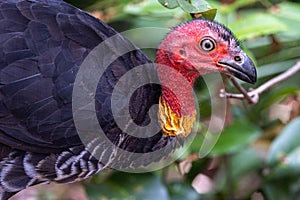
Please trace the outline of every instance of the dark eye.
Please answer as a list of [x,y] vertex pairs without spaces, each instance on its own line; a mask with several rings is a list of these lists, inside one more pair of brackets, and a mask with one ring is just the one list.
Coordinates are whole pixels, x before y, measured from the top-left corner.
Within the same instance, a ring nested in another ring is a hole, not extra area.
[[206,52],[213,51],[211,50],[215,49],[215,41],[213,39],[209,38],[205,38],[201,40],[200,45],[201,50],[205,51]]

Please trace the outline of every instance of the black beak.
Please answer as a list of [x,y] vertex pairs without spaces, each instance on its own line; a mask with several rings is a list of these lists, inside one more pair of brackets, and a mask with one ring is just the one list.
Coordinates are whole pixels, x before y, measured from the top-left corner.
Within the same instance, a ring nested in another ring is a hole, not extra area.
[[241,53],[240,55],[236,56],[235,56],[234,60],[228,58],[222,59],[218,62],[218,66],[219,65],[226,68],[226,69],[225,73],[230,76],[233,76],[248,83],[254,84],[255,83],[257,79],[257,75],[255,67],[252,61],[245,53]]

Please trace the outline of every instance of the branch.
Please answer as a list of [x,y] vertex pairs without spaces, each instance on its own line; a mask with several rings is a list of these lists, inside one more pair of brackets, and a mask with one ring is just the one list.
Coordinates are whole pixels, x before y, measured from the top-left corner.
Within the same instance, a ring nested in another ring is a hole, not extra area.
[[259,99],[259,95],[270,88],[283,81],[287,79],[296,73],[300,71],[300,61],[298,61],[295,65],[283,73],[277,76],[263,84],[257,88],[252,90],[248,92],[234,79],[232,77],[231,80],[235,86],[242,94],[237,94],[227,93],[223,88],[220,93],[220,97],[227,98],[246,99],[247,99],[249,103],[253,104],[257,103]]

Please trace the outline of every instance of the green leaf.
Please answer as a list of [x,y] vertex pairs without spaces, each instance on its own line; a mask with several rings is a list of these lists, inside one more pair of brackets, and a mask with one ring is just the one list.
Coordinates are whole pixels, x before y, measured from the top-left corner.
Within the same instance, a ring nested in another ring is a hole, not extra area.
[[118,12],[118,14],[121,14],[121,12],[120,12],[125,6],[131,2],[133,1],[131,0],[113,0],[115,1],[107,0],[93,0],[83,1],[73,0],[71,1],[75,2],[79,4],[82,4],[86,2],[93,2],[90,6],[83,8],[87,11],[97,11],[101,10],[105,11],[106,9],[113,10],[115,11],[113,12]]
[[185,12],[190,13],[198,14],[198,15],[211,20],[214,20],[215,17],[217,12],[217,9],[212,9],[210,5],[204,0],[195,0],[188,2],[190,1],[184,0],[177,0],[177,1],[179,5]]
[[235,123],[225,128],[216,144],[210,153],[212,155],[217,155],[233,153],[238,151],[243,148],[248,144],[253,141],[260,135],[261,131],[255,126],[246,121],[236,121]]
[[170,195],[170,199],[175,200],[181,200],[185,199],[192,200],[199,200],[199,196],[201,196],[190,186],[192,185],[182,182],[176,182],[168,184],[168,188]]
[[152,173],[135,174],[127,173],[116,172],[102,182],[98,184],[86,184],[86,190],[88,195],[92,200],[105,199],[154,199],[167,200],[169,199],[166,187],[162,183],[160,178]]
[[[241,150],[235,155],[230,158],[230,165],[232,169],[235,169],[232,172],[232,177],[236,179],[237,180],[242,176],[248,174],[249,172],[258,170],[262,165],[262,158],[260,158],[255,149],[249,147]],[[243,160],[243,162],[240,161]]]
[[173,16],[179,16],[181,11],[183,13],[180,9],[174,9],[172,10],[166,9],[159,4],[158,2],[154,2],[151,0],[145,0],[138,3],[130,3],[125,6],[122,12],[133,15],[148,16],[155,17],[168,16],[169,18]]
[[[266,196],[266,199],[271,200],[284,200],[293,199],[293,197],[295,197],[290,188],[296,184],[299,185],[298,181],[292,180],[282,179],[284,180],[276,181],[271,181],[264,184],[262,189],[264,192]],[[297,193],[296,195],[298,196]]]
[[211,8],[207,2],[202,0],[199,0],[191,2],[191,3],[185,0],[177,0],[177,1],[179,5],[185,12],[190,13],[199,13],[204,12]]
[[286,30],[286,26],[279,20],[270,14],[262,13],[252,13],[230,24],[229,26],[233,32],[237,35],[238,38],[242,40],[249,39],[256,37],[259,37],[265,35],[278,33],[278,32]]
[[215,181],[217,185],[217,188],[222,188],[221,190],[227,193],[231,193],[242,195],[237,199],[248,199],[244,198],[256,190],[257,185],[256,184],[259,178],[258,173],[263,166],[263,159],[259,155],[256,149],[249,146],[240,150],[236,153],[230,156],[226,156],[226,161],[222,164],[218,173],[218,177]]
[[177,1],[178,0],[158,0],[163,6],[170,9],[177,8],[179,5]]
[[[291,177],[295,177],[300,175],[300,146],[297,147],[297,148],[290,153],[284,157],[282,157],[281,162],[272,170],[271,175],[271,179],[276,178]],[[270,178],[270,175],[269,176]]]
[[237,0],[232,3],[230,4],[224,4],[226,5],[221,4],[220,7],[220,13],[224,14],[228,14],[234,12],[238,9],[252,4],[256,2],[258,2],[258,0]]
[[300,24],[300,7],[299,3],[285,2],[282,3],[278,5],[278,11],[280,12],[276,12],[276,15],[282,17],[295,21],[298,21]]
[[217,9],[210,9],[204,12],[201,12],[201,16],[202,16],[207,19],[214,20],[216,16],[217,13]]
[[278,74],[283,72],[287,70],[297,63],[295,62],[299,59],[291,59],[293,60],[284,61],[280,62],[272,63],[265,65],[261,66],[258,68],[257,69],[257,73],[259,78],[263,78],[269,76]]
[[[287,157],[290,152],[294,150],[300,146],[300,116],[292,121],[284,128],[280,134],[274,141],[271,146],[268,154],[267,163],[271,166],[277,165],[281,163]],[[300,156],[300,154],[297,155]]]
[[266,64],[269,63],[274,63],[286,60],[295,59],[299,59],[300,57],[299,53],[298,52],[300,51],[300,47],[292,47],[290,48],[285,48],[277,52],[271,54],[260,59],[260,65]]
[[189,150],[189,153],[195,153],[199,152],[199,150],[202,144],[203,144],[204,138],[203,134],[197,134],[193,140],[188,150]]
[[277,9],[274,12],[275,16],[287,25],[288,29],[289,30],[283,33],[286,36],[299,38],[300,31],[299,27],[300,19],[300,7],[299,3],[286,2],[282,2],[284,3],[279,4]]

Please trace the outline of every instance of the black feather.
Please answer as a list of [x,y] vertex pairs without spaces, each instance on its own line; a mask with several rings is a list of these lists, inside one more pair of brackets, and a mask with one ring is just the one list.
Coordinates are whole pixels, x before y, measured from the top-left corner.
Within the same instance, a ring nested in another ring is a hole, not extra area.
[[[85,178],[99,171],[111,156],[111,152],[107,151],[107,145],[102,138],[97,135],[84,135],[92,141],[85,147],[82,142],[74,123],[72,105],[72,98],[74,83],[80,66],[89,53],[100,43],[110,37],[117,34],[115,30],[84,12],[60,0],[1,0],[0,5],[0,159],[0,199],[6,199],[14,193],[31,185],[53,181],[61,183],[74,181],[80,178]],[[119,118],[122,118],[121,111],[126,109],[124,100],[128,92],[127,90],[119,92],[118,104],[111,105],[111,100],[115,85],[126,73],[137,66],[145,64],[149,64],[149,71],[136,75],[124,83],[124,88],[130,89],[135,84],[134,80],[158,81],[153,65],[147,57],[124,37],[118,35],[117,39],[106,45],[106,50],[111,55],[115,55],[116,59],[109,65],[99,80],[95,96],[95,104],[97,119],[106,136],[111,142],[127,152],[143,153],[156,151],[171,143],[172,145],[156,158],[148,160],[132,155],[128,157],[116,157],[121,166],[131,159],[133,167],[159,160],[174,149],[170,148],[179,145],[183,142],[172,137],[163,137],[160,131],[148,138],[141,138],[129,135],[118,127],[112,112],[112,106],[120,108]],[[148,84],[138,88],[130,99],[129,110],[132,119],[128,120],[128,128],[133,127],[134,123],[140,126],[145,126],[150,123],[149,110],[153,105],[157,104],[161,91],[160,85]],[[136,49],[123,55],[118,55],[118,49],[132,48]],[[87,123],[89,123],[89,118],[83,118]],[[102,60],[109,59],[104,56]],[[138,128],[132,131],[138,132]],[[117,167],[111,164],[112,168]]]

